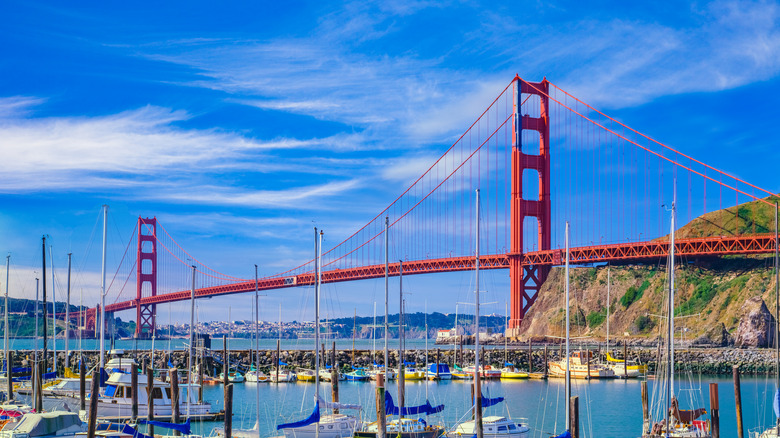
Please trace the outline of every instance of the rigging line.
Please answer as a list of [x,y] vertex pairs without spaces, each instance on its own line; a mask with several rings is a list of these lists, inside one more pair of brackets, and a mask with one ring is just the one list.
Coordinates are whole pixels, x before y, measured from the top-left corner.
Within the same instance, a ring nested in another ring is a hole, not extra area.
[[[129,272],[122,287],[117,295],[117,296],[113,304],[117,303],[125,287],[129,281],[132,275],[133,269],[134,268],[135,268],[137,264],[137,260],[136,259],[131,267]],[[111,283],[112,285],[113,283],[113,278]],[[110,284],[109,287],[107,290],[110,289]]]
[[[133,241],[133,237],[135,236],[135,226],[133,233],[130,238],[124,252],[122,257],[114,274],[111,281],[106,289],[106,293],[108,293],[116,278],[119,272],[130,247]],[[132,273],[132,267],[130,271]],[[128,273],[128,277],[131,275]],[[135,266],[135,263],[132,265]],[[118,300],[118,295],[117,298]]]
[[[540,93],[584,119],[597,126],[615,135],[628,142],[653,154],[660,158],[669,162],[677,166],[688,170],[704,178],[708,179],[721,185],[750,197],[755,200],[760,201],[770,206],[775,206],[762,198],[756,198],[749,194],[727,184],[716,180],[696,170],[694,170],[670,158],[668,158],[659,153],[639,144],[635,141],[631,140],[609,128],[579,112],[572,108],[565,105],[559,101],[533,86],[532,84],[525,82],[530,86],[535,89]],[[713,170],[734,180],[742,182],[747,185],[774,196],[774,194],[768,191],[741,180],[712,167]],[[683,154],[678,154],[694,161],[696,160]],[[652,141],[656,141],[651,138],[647,137]],[[621,124],[628,129],[632,129]],[[662,145],[662,143],[656,142]]]
[[[505,93],[518,77],[516,76],[498,95],[483,112],[445,152],[416,180],[387,207],[378,214],[365,225],[328,252],[332,251],[354,237],[368,227],[375,221],[379,219],[384,215],[400,200],[406,195],[436,166],[446,157],[449,152],[453,150],[458,143],[465,137],[482,118]],[[310,261],[305,264],[276,275],[282,275],[296,270],[312,262]]]
[[[167,231],[158,219],[157,224],[176,246],[180,249],[190,258],[202,266],[211,271],[221,275],[227,279],[239,280],[244,281],[249,281],[249,280],[236,277],[225,274],[211,268],[204,264],[198,260],[179,245],[176,241]],[[156,240],[162,244],[156,234],[154,236]],[[214,278],[219,278],[203,272],[204,275],[208,275]],[[168,248],[163,245],[169,252],[171,252]]]
[[[503,121],[501,125],[476,148],[458,167],[440,182],[416,203],[413,205],[405,212],[393,222],[391,222],[390,227],[397,223],[411,212],[424,201],[428,198],[445,183],[448,179],[471,159],[486,144],[513,116],[511,115]],[[353,250],[354,251],[364,246],[379,237],[382,233],[378,233],[369,240]],[[328,266],[345,257],[343,255],[342,257],[335,259],[323,266]],[[336,248],[334,248],[325,253],[326,254],[332,252]]]
[[[226,275],[219,272],[210,268],[199,261],[186,252],[163,228],[166,234],[179,248],[193,260],[200,265],[213,272],[223,275],[223,277],[219,277],[203,271],[197,268],[196,267],[196,271],[206,276],[219,280],[238,280],[243,282],[247,282],[251,281],[247,279],[243,279]],[[177,260],[184,265],[189,265],[170,250],[156,235],[154,235],[155,241],[159,243],[167,252]],[[162,228],[159,222],[156,223]],[[148,227],[148,224],[142,224]]]
[[[583,105],[627,129],[675,153],[715,171],[735,180],[749,185],[754,188],[764,192],[770,195],[775,195],[773,193],[758,187],[718,169],[693,158],[670,147],[665,144],[634,129],[607,115],[595,108],[573,96],[564,90],[558,87],[554,84],[550,82],[551,85],[560,91],[568,95]],[[529,82],[528,84],[534,87]]]

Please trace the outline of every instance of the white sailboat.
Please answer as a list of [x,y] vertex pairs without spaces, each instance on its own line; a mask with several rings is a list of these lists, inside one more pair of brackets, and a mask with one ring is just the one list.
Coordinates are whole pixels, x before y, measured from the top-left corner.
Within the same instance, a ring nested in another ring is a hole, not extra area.
[[[254,311],[255,319],[254,317],[255,333],[254,335],[255,339],[255,364],[253,368],[245,373],[246,382],[252,382],[256,383],[265,382],[270,382],[270,377],[264,373],[259,368],[260,359],[259,344],[259,282],[257,269],[257,265],[255,265],[255,307]],[[259,398],[257,402],[259,404]],[[258,413],[258,419],[259,417],[259,411]]]
[[481,372],[480,361],[479,325],[480,315],[480,283],[479,279],[480,257],[480,191],[476,189],[476,218],[475,269],[475,351],[474,378],[474,393],[475,397],[473,401],[474,419],[457,424],[453,430],[446,435],[451,438],[465,438],[469,437],[486,438],[530,438],[531,432],[529,424],[516,423],[503,416],[493,416],[483,417],[482,409],[503,402],[504,397],[488,398],[482,397],[481,381],[484,377]]
[[775,300],[776,306],[774,334],[776,370],[775,379],[775,391],[772,403],[775,416],[775,425],[765,430],[761,433],[755,432],[751,433],[750,438],[780,438],[780,335],[780,331],[778,331],[778,324],[780,324],[780,282],[780,259],[778,245],[778,207],[777,203],[775,206],[775,255],[774,259],[775,269]]
[[689,410],[681,410],[675,391],[674,332],[675,254],[676,191],[671,210],[671,224],[668,268],[669,272],[669,287],[667,299],[667,332],[665,366],[656,382],[661,390],[656,392],[658,400],[653,400],[651,412],[643,425],[642,436],[647,437],[663,436],[670,438],[710,438],[709,421],[699,420],[702,415],[706,414],[706,409],[700,408]]
[[351,438],[358,427],[359,422],[357,417],[340,413],[323,415],[319,414],[321,408],[343,409],[361,409],[360,405],[351,405],[328,402],[320,397],[319,370],[320,363],[319,358],[319,348],[316,348],[319,343],[320,326],[319,315],[319,302],[321,282],[321,247],[323,232],[317,233],[317,228],[315,227],[315,353],[315,406],[311,416],[301,421],[278,425],[276,430],[282,430],[286,438]]

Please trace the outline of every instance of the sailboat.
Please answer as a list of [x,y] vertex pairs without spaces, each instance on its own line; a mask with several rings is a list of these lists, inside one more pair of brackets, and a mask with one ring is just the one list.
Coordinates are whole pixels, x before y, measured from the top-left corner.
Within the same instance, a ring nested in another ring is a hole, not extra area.
[[465,438],[470,437],[487,438],[529,438],[531,433],[530,427],[526,424],[516,423],[503,416],[493,416],[483,417],[482,409],[495,405],[503,401],[504,397],[487,398],[482,395],[481,382],[483,377],[479,371],[483,369],[480,366],[479,326],[480,312],[480,283],[479,279],[480,255],[480,190],[476,189],[476,219],[475,232],[476,236],[475,249],[475,345],[474,386],[472,406],[470,411],[473,410],[474,416],[473,420],[458,423],[447,436],[451,438]]
[[707,413],[705,408],[698,408],[691,410],[681,410],[675,392],[674,333],[675,251],[676,191],[671,209],[671,224],[668,265],[669,285],[667,300],[667,331],[665,363],[660,376],[655,380],[661,390],[654,394],[653,407],[643,422],[642,437],[648,437],[664,436],[671,438],[710,438],[709,422],[698,419]]
[[229,310],[229,323],[231,326],[228,337],[226,341],[226,355],[224,363],[224,370],[219,376],[220,381],[224,381],[226,371],[228,374],[228,383],[240,383],[245,381],[244,376],[240,373],[238,369],[231,371],[230,354],[229,340],[232,335],[232,326],[233,322],[230,316],[230,307]]
[[[410,407],[405,407],[403,398],[400,406],[396,406],[390,393],[385,390],[385,415],[390,416],[397,416],[398,418],[386,422],[386,430],[387,436],[394,436],[398,438],[436,438],[444,434],[444,427],[437,425],[429,425],[423,418],[405,418],[405,416],[422,414],[427,415],[438,413],[444,409],[444,405],[432,406],[428,400],[422,405]],[[399,323],[399,357],[398,380],[399,394],[403,394],[405,381],[405,365],[403,344],[404,338],[403,329],[404,325],[403,316],[403,262],[399,260],[399,292],[400,300]],[[355,432],[355,438],[377,438],[380,432],[378,420],[366,425],[360,430]]]
[[[320,397],[319,370],[320,365],[319,356],[319,349],[315,347],[315,408],[308,418],[301,421],[277,425],[277,430],[282,430],[286,438],[351,438],[358,426],[358,417],[338,413],[320,415],[320,408],[343,409],[353,409],[360,410],[362,406],[328,402]],[[320,324],[319,317],[319,301],[321,282],[321,247],[323,232],[317,233],[317,228],[315,228],[315,346],[319,345]]]
[[615,373],[616,377],[623,378],[636,378],[647,373],[647,364],[640,364],[635,361],[628,361],[627,356],[622,359],[615,358],[611,355],[609,339],[610,331],[609,327],[611,302],[610,300],[611,272],[609,264],[607,265],[607,296],[606,319],[606,359],[607,363],[605,365]]
[[750,438],[780,438],[780,343],[778,325],[780,322],[780,283],[777,281],[780,280],[780,257],[778,245],[778,206],[776,203],[775,218],[775,300],[776,305],[775,324],[774,333],[776,370],[775,379],[775,392],[772,401],[773,408],[776,418],[774,426],[767,429],[759,435],[758,431],[751,433]]
[[[551,361],[548,365],[548,373],[549,377],[558,377],[567,379],[566,386],[570,391],[570,385],[569,381],[571,378],[584,379],[592,379],[615,378],[615,372],[608,367],[595,361],[591,351],[587,350],[570,353],[569,348],[569,333],[570,325],[568,309],[569,311],[569,224],[567,221],[565,238],[566,244],[566,290],[565,294],[566,322],[566,354],[558,361]],[[567,430],[569,430],[568,423],[569,420],[567,412]],[[567,394],[566,398],[567,404],[570,394]]]
[[255,350],[256,354],[255,359],[255,365],[250,370],[245,373],[245,380],[248,382],[270,382],[270,377],[264,373],[259,368],[260,359],[259,344],[259,328],[258,324],[259,320],[259,282],[257,270],[257,265],[255,265],[255,307],[254,312],[255,316],[254,320],[255,330]]

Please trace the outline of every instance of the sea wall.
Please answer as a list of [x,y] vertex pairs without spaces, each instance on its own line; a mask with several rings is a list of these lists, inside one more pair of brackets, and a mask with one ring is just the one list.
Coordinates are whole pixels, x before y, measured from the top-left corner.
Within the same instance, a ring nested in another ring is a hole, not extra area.
[[[676,369],[703,374],[731,374],[733,366],[738,366],[743,374],[763,374],[775,370],[775,351],[770,349],[704,348],[688,348],[675,351]],[[525,345],[523,348],[496,349],[483,350],[481,362],[501,368],[507,361],[524,370],[528,370],[529,350]],[[342,369],[371,366],[375,362],[382,363],[383,351],[351,350],[336,351],[336,361]],[[438,350],[439,361],[446,363],[472,364],[474,360],[474,350],[449,348],[440,350],[432,349],[428,350],[428,363],[436,362]],[[562,344],[534,345],[530,353],[533,371],[542,372],[545,361],[556,361],[561,357]],[[291,367],[313,368],[315,359],[314,351],[290,350],[281,350],[279,359]],[[188,357],[187,352],[179,350],[174,352],[156,351],[154,359],[156,369],[168,368],[168,362],[179,368],[186,368]],[[651,375],[656,369],[658,349],[633,346],[627,348],[629,358],[647,364]],[[223,352],[213,351],[204,358],[208,374],[217,374],[222,371]],[[230,351],[230,362],[247,369],[254,361],[254,351]],[[259,367],[266,371],[274,366],[276,350],[260,350]],[[27,367],[32,363],[33,353],[29,351],[18,351],[14,353],[13,367]],[[406,362],[416,362],[420,367],[426,363],[424,350],[407,350],[404,355]],[[133,357],[141,364],[149,364],[151,356],[151,351],[125,351],[125,357]],[[594,360],[605,361],[605,352],[603,348],[592,346],[574,346],[576,350],[590,349],[594,355]],[[84,359],[88,369],[100,362],[97,352],[84,352]],[[73,351],[68,364],[74,371],[78,369],[79,353]],[[398,350],[390,350],[390,364],[395,367],[398,363]],[[58,354],[58,369],[65,367],[65,355],[61,350]],[[325,351],[324,362],[329,365],[333,363],[332,351]],[[622,358],[622,347],[612,349],[613,356]]]

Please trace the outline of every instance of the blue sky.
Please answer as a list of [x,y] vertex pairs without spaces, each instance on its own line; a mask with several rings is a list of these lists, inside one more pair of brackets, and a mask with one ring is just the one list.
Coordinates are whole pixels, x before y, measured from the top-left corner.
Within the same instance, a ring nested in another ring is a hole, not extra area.
[[[66,253],[74,253],[75,290],[84,290],[85,302],[97,302],[100,264],[98,217],[101,204],[111,205],[109,265],[116,267],[138,216],[155,216],[185,249],[212,268],[237,277],[252,277],[254,262],[266,276],[309,260],[312,224],[326,229],[328,243],[338,243],[381,211],[453,142],[516,74],[533,81],[543,77],[654,138],[777,193],[776,97],[780,95],[780,6],[775,2],[455,2],[393,1],[371,2],[136,2],[131,4],[6,1],[0,7],[3,24],[0,34],[0,150],[4,163],[0,168],[0,250],[12,254],[11,296],[31,296],[40,259],[39,236],[51,235],[59,288],[64,285]],[[454,311],[454,301],[470,301],[468,276],[444,275],[409,279],[410,287],[419,291],[411,310]],[[330,314],[370,313],[373,301],[383,300],[383,283],[370,281],[328,288]],[[274,319],[281,302],[286,320],[308,316],[299,304],[311,301],[310,291],[292,291],[265,297],[264,319]],[[235,317],[248,317],[248,296],[212,299],[198,310],[202,319],[222,319],[230,305]],[[495,311],[503,312],[508,272],[488,273],[496,295]],[[176,316],[188,313],[185,304],[172,306]]]

